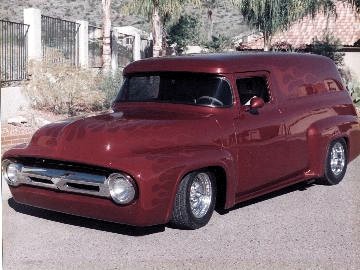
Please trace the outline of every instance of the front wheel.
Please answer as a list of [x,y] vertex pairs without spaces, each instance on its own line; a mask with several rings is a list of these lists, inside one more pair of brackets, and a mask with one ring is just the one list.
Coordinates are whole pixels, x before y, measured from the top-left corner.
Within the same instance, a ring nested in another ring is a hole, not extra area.
[[190,173],[183,178],[179,186],[176,194],[172,216],[170,223],[179,228],[188,229],[197,229],[207,224],[213,214],[216,198],[216,183],[214,174],[208,171],[201,170]]
[[330,144],[326,160],[324,182],[329,185],[336,185],[344,178],[347,167],[348,160],[347,145],[345,140],[342,138],[332,141]]

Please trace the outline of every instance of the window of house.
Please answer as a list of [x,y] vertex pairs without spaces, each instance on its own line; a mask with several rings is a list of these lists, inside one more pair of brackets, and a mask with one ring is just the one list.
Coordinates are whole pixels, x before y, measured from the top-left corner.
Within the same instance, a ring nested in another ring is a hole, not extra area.
[[125,45],[132,45],[132,39],[134,38],[130,37],[126,37],[125,40]]
[[266,78],[262,77],[258,76],[260,77],[253,77],[237,79],[236,82],[241,104],[244,105],[250,105],[250,100],[254,97],[258,97],[262,98],[265,102],[269,102],[270,100],[270,96]]

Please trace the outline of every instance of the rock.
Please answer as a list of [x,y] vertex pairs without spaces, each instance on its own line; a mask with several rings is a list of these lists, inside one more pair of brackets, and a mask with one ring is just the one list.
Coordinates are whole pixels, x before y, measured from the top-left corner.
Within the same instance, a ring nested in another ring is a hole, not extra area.
[[25,117],[21,116],[18,116],[14,117],[8,118],[7,123],[10,124],[14,125],[19,126],[28,122],[28,121]]
[[40,117],[36,117],[35,120],[36,125],[39,127],[41,127],[50,123],[51,123],[51,122],[45,119]]

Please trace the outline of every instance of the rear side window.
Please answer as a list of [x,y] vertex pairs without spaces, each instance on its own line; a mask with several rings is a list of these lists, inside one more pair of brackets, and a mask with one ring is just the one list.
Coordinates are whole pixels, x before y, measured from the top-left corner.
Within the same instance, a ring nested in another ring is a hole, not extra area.
[[340,85],[334,80],[330,79],[325,79],[327,80],[320,81],[316,83],[310,84],[304,84],[297,87],[291,88],[289,88],[293,91],[289,93],[291,97],[295,97],[295,98],[299,97],[303,97],[322,94],[329,92],[337,91],[341,91],[342,89]]
[[270,96],[266,78],[259,76],[255,77],[253,77],[237,79],[236,82],[241,104],[244,105],[249,105],[250,100],[254,97],[259,97],[263,99],[266,103],[270,101]]
[[333,80],[329,79],[328,80],[324,80],[325,85],[328,91],[341,91],[341,88],[338,86],[340,85]]

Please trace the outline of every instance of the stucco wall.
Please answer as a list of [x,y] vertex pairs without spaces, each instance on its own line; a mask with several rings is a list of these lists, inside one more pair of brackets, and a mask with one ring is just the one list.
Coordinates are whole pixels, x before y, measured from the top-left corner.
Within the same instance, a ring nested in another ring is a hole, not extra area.
[[28,101],[26,97],[23,93],[21,87],[4,87],[6,88],[1,88],[1,121],[5,121],[10,117],[16,116],[20,110],[22,110],[28,107]]
[[345,52],[344,61],[346,66],[355,74],[356,74],[357,78],[360,79],[360,51],[358,52]]

